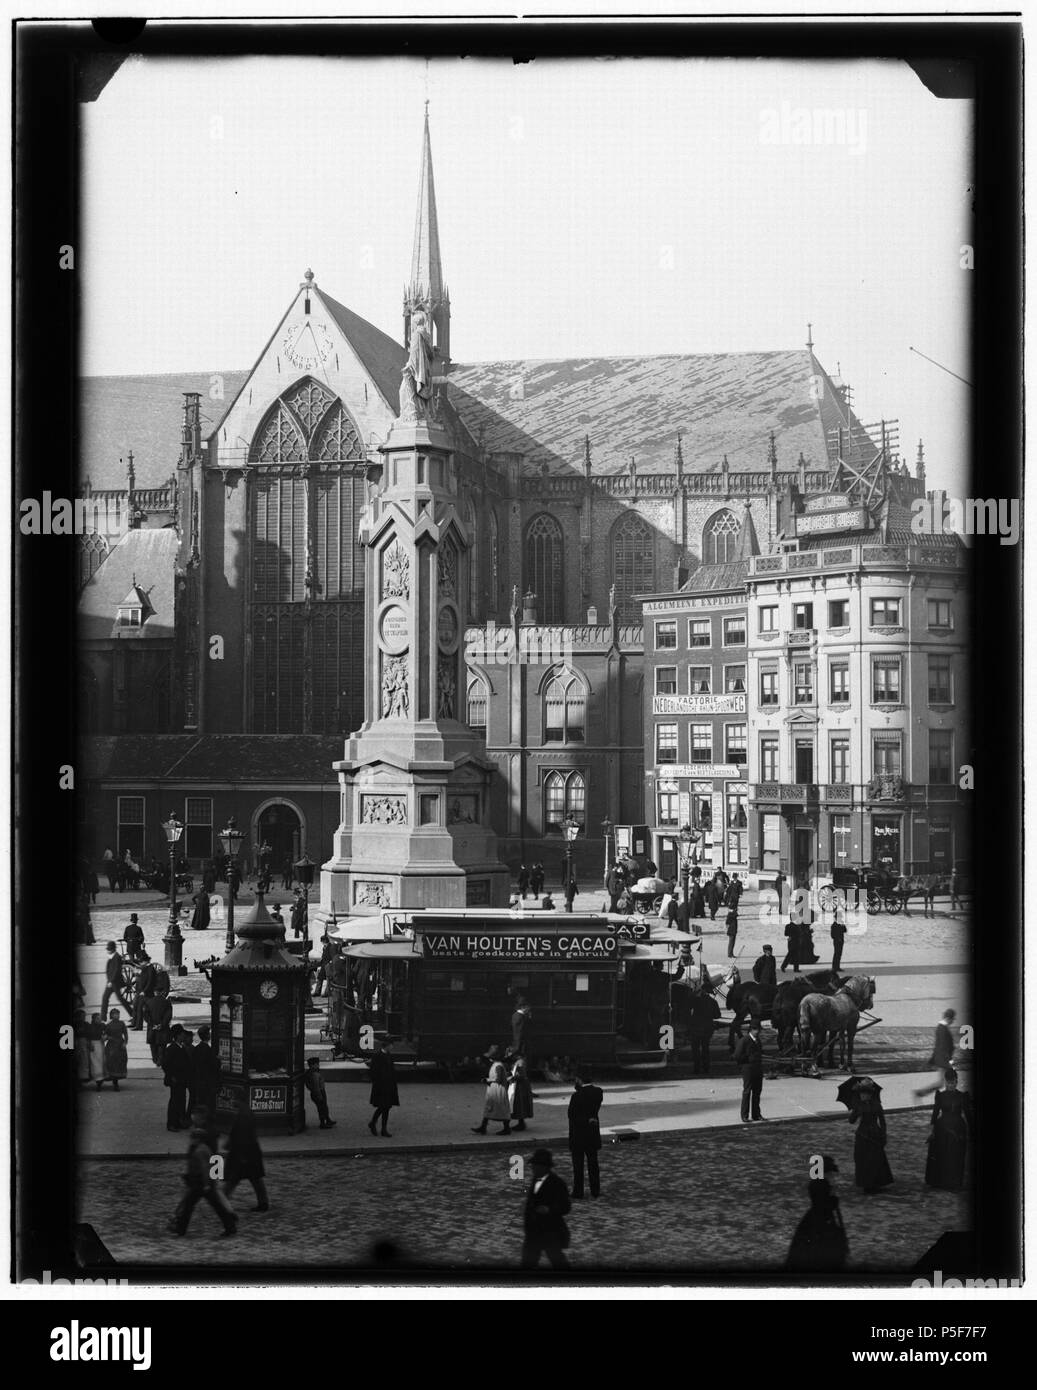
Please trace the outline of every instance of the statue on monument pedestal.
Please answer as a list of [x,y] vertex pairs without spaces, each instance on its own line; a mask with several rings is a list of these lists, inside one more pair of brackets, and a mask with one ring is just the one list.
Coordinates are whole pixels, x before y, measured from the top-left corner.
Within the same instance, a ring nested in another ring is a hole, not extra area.
[[409,713],[409,696],[407,680],[406,659],[402,656],[388,656],[384,661],[382,681],[382,717],[389,718],[401,717],[406,718]]
[[456,679],[453,658],[441,656],[438,663],[437,682],[437,718],[455,719]]
[[410,349],[407,363],[403,369],[400,393],[400,419],[407,421],[427,420],[432,396],[432,363],[433,349],[428,317],[424,310],[415,310],[411,322]]

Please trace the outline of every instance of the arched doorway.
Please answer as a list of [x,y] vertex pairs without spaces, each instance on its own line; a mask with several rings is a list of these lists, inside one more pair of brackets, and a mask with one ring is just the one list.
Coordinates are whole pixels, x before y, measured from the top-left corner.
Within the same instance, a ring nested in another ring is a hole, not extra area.
[[254,824],[254,844],[259,846],[264,840],[272,847],[271,866],[274,873],[280,876],[286,859],[290,858],[294,864],[300,857],[305,846],[304,828],[301,815],[296,807],[287,801],[280,800],[267,803],[258,810]]

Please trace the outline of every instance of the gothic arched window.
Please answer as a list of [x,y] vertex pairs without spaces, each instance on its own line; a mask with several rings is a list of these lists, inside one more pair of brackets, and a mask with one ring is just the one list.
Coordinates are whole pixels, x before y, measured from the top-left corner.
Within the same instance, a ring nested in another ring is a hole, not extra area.
[[715,514],[706,524],[703,531],[702,557],[704,562],[710,564],[726,563],[735,559],[740,524],[733,514],[725,509]]
[[537,595],[537,606],[541,620],[546,623],[556,623],[564,620],[564,576],[563,553],[564,540],[561,525],[547,513],[540,513],[529,525],[526,532],[526,572],[524,578],[525,587]]
[[471,675],[467,683],[466,721],[469,727],[475,731],[486,731],[487,725],[488,695],[486,683],[482,678],[476,675]]
[[583,772],[554,770],[546,775],[543,788],[544,804],[544,832],[560,832],[562,823],[570,814],[581,826],[585,824],[586,808],[586,781]]
[[640,604],[633,601],[633,595],[651,592],[655,586],[655,556],[654,537],[651,529],[641,516],[631,511],[620,519],[612,530],[612,574],[617,606],[623,619],[635,621],[640,619]]
[[549,681],[544,696],[544,730],[545,742],[584,742],[586,721],[586,691],[581,679],[570,673],[563,673]]

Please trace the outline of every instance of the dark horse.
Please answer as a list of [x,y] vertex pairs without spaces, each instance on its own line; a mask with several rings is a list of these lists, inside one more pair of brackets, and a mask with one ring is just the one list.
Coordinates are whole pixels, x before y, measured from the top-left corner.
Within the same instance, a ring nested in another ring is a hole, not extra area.
[[834,1046],[837,1039],[845,1038],[847,1050],[846,1069],[853,1073],[853,1043],[861,1012],[871,1006],[875,991],[875,978],[863,976],[852,976],[833,995],[827,996],[821,993],[809,993],[801,1002],[799,1008],[799,1029],[807,1050],[814,1052],[813,1074],[818,1075],[817,1059],[827,1046],[829,1067],[834,1066]]
[[826,970],[773,985],[753,981],[743,982],[738,978],[727,993],[726,1004],[734,1013],[729,1029],[729,1049],[733,1052],[736,1039],[741,1036],[741,1026],[749,1016],[770,1021],[777,1031],[779,1051],[789,1047],[797,1021],[799,1002],[809,993],[834,994],[839,980]]

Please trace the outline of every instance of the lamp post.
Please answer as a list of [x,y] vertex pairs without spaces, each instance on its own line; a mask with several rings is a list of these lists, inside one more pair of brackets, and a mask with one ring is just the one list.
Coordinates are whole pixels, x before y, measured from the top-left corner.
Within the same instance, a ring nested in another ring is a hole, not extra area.
[[568,890],[573,880],[573,870],[572,866],[573,846],[580,828],[578,823],[570,811],[562,822],[562,829],[566,842],[566,883],[565,888],[566,902],[565,911],[572,912],[572,899]]
[[610,818],[606,816],[601,823],[601,828],[603,836],[605,849],[605,860],[604,871],[607,877],[614,856],[610,852],[610,841],[613,830],[613,824]]
[[[310,887],[313,882],[316,865],[305,853],[293,865],[294,875],[304,890],[304,910],[303,921],[304,943],[304,960],[309,964],[311,946],[308,922],[308,896]],[[305,1012],[318,1012],[313,1001],[310,976],[307,972],[306,981]]]
[[170,866],[170,907],[168,929],[164,941],[165,950],[164,959],[165,968],[169,971],[179,971],[182,964],[183,948],[183,937],[180,929],[178,908],[176,896],[176,849],[183,832],[183,825],[172,811],[168,820],[161,825],[169,846]]
[[690,825],[686,824],[680,831],[679,848],[681,867],[684,911],[686,924],[690,924],[690,908],[689,877],[693,857],[694,847],[699,838],[698,833],[692,830]]
[[231,882],[231,871],[236,859],[241,842],[244,837],[242,832],[237,829],[235,817],[231,816],[228,820],[226,828],[218,835],[225,857],[225,870],[228,886],[228,909],[225,948],[228,953],[234,948],[235,942],[234,919],[234,895]]

